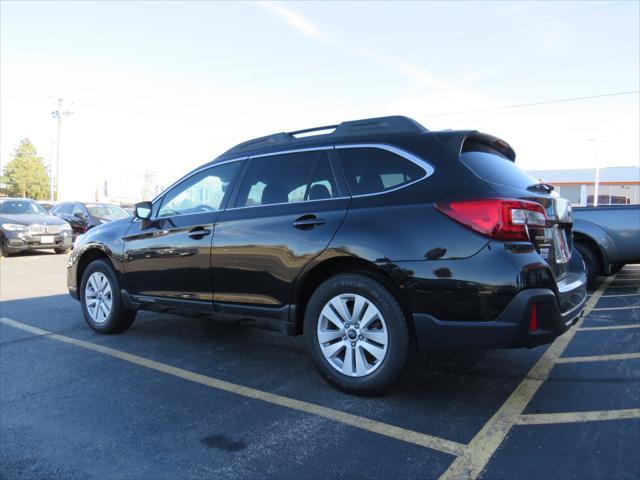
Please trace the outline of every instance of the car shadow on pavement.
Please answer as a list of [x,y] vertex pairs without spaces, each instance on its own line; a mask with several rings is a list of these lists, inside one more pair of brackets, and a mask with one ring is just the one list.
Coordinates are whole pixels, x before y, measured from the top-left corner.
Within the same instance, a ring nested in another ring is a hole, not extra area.
[[[409,368],[396,385],[383,395],[376,397],[358,397],[336,390],[317,373],[307,353],[304,337],[290,337],[240,324],[223,323],[206,318],[192,318],[141,311],[131,328],[122,334],[100,335],[91,330],[84,321],[79,303],[65,295],[48,296],[2,302],[0,316],[5,317],[52,332],[116,349],[193,372],[249,387],[319,404],[419,431],[463,442],[469,441],[523,378],[545,349],[461,352],[446,352],[413,355]],[[16,334],[12,327],[1,325],[2,341],[5,346]],[[98,355],[87,350],[83,355]],[[27,332],[19,332],[22,338]]]
[[10,257],[6,258],[21,257],[26,257],[45,256],[49,256],[58,255],[52,250],[29,250],[20,252],[11,253]]

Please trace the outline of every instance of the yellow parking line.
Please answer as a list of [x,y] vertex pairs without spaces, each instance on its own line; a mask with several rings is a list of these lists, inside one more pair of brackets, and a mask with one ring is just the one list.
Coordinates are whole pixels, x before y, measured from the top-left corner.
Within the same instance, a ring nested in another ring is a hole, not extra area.
[[568,357],[562,357],[557,359],[555,363],[576,363],[591,362],[612,361],[623,360],[640,359],[640,353],[627,353],[623,354],[619,354],[601,355],[590,356]]
[[575,412],[571,412],[544,414],[524,414],[518,417],[515,422],[518,425],[529,425],[554,424],[601,421],[640,418],[640,409],[625,409],[621,410],[597,411]]
[[577,330],[581,331],[591,331],[606,330],[627,329],[636,328],[640,328],[640,324],[629,324],[627,325],[614,325],[610,326],[590,327],[582,327]]
[[466,453],[456,458],[440,478],[444,480],[475,479],[480,475],[493,455],[500,446],[511,429],[539,388],[545,382],[554,366],[556,361],[561,355],[583,322],[585,317],[597,303],[602,293],[616,276],[610,276],[603,281],[587,303],[584,316],[579,320],[577,325],[556,339],[528,373],[505,402],[468,444]]
[[7,318],[0,318],[0,323],[54,340],[104,354],[131,363],[219,390],[258,400],[290,409],[315,415],[363,430],[453,455],[461,455],[465,450],[465,445],[452,441],[399,427],[309,402],[302,401],[233,383],[182,369],[149,359],[97,344],[57,334],[41,329]]
[[608,298],[623,297],[632,296],[636,297],[640,295],[637,293],[631,293],[629,294],[618,294],[602,295],[601,298]]
[[640,309],[640,305],[634,305],[630,306],[612,307],[595,308],[591,310],[593,311],[606,311],[625,310],[636,309]]

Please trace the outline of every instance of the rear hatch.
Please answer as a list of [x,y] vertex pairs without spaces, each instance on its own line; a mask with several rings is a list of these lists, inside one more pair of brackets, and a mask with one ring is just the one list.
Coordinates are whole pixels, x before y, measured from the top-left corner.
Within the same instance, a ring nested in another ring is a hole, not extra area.
[[487,143],[480,138],[476,139],[470,138],[464,144],[459,158],[472,172],[488,184],[500,197],[526,200],[538,203],[544,207],[548,221],[546,227],[529,229],[529,236],[535,248],[542,258],[546,260],[557,281],[565,277],[572,250],[572,227],[573,223],[571,205],[566,199],[561,198],[553,191],[553,187],[545,184],[529,175],[515,164],[515,155],[509,146],[500,140]]

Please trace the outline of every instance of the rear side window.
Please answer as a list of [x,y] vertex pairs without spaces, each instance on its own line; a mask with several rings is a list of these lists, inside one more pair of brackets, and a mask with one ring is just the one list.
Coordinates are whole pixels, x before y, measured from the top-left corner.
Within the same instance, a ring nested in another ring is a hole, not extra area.
[[378,148],[368,147],[359,147],[355,148],[338,148],[338,153],[352,195],[360,195],[384,192],[408,184],[425,176],[425,170],[413,162],[392,152]]
[[236,203],[236,207],[244,207],[302,202],[308,200],[316,200],[329,199],[335,196],[336,189],[335,184],[328,161],[328,156],[326,150],[280,154],[253,158],[241,186]]
[[475,145],[471,151],[464,151],[460,156],[460,160],[471,170],[478,176],[488,182],[498,184],[523,188],[540,182],[529,175],[513,162],[493,149],[479,145]]

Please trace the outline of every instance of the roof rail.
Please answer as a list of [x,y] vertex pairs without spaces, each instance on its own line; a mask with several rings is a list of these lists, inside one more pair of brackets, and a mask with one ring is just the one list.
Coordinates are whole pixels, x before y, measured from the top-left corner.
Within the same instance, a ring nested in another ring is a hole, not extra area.
[[348,121],[335,125],[316,127],[290,132],[277,133],[243,142],[226,151],[222,156],[226,156],[234,154],[246,153],[251,151],[274,146],[302,144],[319,139],[336,140],[367,135],[381,135],[415,133],[421,133],[428,130],[413,119],[403,116],[388,116],[375,118]]

